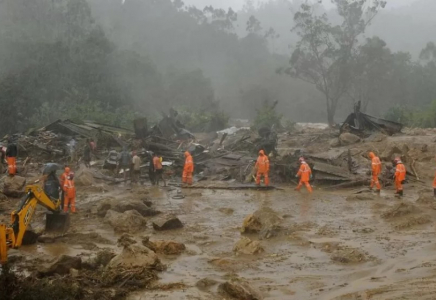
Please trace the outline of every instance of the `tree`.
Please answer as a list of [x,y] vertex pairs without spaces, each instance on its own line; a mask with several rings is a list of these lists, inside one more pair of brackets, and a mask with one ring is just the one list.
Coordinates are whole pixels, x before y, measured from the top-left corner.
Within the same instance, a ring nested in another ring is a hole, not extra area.
[[291,67],[284,70],[285,73],[313,84],[325,96],[328,124],[333,125],[335,115],[339,100],[344,97],[352,83],[352,70],[358,43],[358,37],[363,34],[365,30],[377,13],[379,8],[385,6],[386,2],[375,0],[371,1],[363,0],[354,1],[344,0],[331,0],[336,6],[338,14],[342,22],[338,25],[332,24],[328,19],[326,14],[317,15],[317,5],[301,4],[301,10],[294,15],[295,26],[293,29],[300,38],[290,60]]

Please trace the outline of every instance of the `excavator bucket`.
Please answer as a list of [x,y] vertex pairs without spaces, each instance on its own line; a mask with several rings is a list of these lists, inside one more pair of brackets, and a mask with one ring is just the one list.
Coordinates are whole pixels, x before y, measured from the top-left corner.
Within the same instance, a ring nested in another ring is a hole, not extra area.
[[48,212],[46,214],[46,224],[45,231],[46,233],[65,234],[69,228],[70,224],[70,216],[68,213]]

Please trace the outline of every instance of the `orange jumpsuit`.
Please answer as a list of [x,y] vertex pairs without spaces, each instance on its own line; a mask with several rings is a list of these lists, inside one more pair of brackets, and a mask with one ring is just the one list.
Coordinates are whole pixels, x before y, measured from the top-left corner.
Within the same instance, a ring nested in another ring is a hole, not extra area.
[[372,189],[374,186],[375,185],[378,191],[379,190],[381,189],[381,186],[379,182],[379,176],[381,172],[381,163],[379,157],[378,157],[372,152],[370,152],[369,155],[370,159],[371,157],[372,176],[370,187]]
[[310,193],[312,193],[312,188],[309,182],[312,172],[310,167],[304,160],[303,162],[302,160],[301,165],[297,174],[297,177],[300,177],[300,180],[296,190],[299,191],[303,185],[304,184],[309,192]]
[[76,211],[75,205],[76,191],[74,183],[74,180],[66,178],[63,188],[64,194],[65,195],[64,200],[64,212],[68,212],[68,206],[70,205],[71,212],[75,213]]
[[260,185],[261,175],[262,177],[263,175],[264,179],[265,186],[269,186],[269,168],[270,168],[268,156],[266,155],[265,154],[263,150],[259,150],[259,156],[256,163],[255,168],[257,169],[256,182],[257,185]]
[[406,176],[406,169],[403,163],[401,161],[397,163],[395,173],[395,184],[397,193],[402,192],[403,190],[402,182],[405,180]]
[[16,167],[16,157],[7,157],[8,171],[9,175],[15,175],[16,173],[17,168]]
[[183,183],[187,183],[188,185],[192,185],[193,181],[194,164],[193,159],[190,153],[189,152],[185,152],[185,161],[183,173],[182,177],[182,181]]

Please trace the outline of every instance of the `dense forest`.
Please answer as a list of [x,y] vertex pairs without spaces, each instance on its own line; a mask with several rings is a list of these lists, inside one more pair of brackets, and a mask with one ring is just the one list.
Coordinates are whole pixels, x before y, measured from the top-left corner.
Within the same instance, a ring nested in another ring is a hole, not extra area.
[[[0,134],[23,131],[60,118],[89,119],[130,128],[132,119],[138,116],[147,116],[151,122],[170,107],[197,113],[222,111],[232,117],[254,119],[258,108],[264,103],[278,101],[278,109],[287,120],[338,123],[352,109],[354,101],[361,100],[365,111],[416,126],[436,126],[436,36],[428,28],[436,28],[436,21],[429,14],[436,9],[436,1],[420,0],[406,10],[388,11],[384,1],[364,1],[332,0],[335,8],[327,11],[317,0],[312,5],[300,0],[272,0],[257,4],[248,0],[241,11],[216,9],[210,6],[200,10],[178,0],[98,0],[2,0],[0,4],[0,103],[1,110]],[[404,22],[406,14],[411,14],[411,22]]]

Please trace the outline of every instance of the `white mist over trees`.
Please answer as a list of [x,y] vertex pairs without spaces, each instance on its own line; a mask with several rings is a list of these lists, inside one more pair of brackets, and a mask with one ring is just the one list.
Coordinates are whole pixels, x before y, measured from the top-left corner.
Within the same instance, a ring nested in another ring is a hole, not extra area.
[[[418,0],[411,6],[393,10],[377,8],[378,14],[365,29],[357,35],[352,45],[343,44],[338,29],[346,36],[349,29],[343,27],[344,15],[336,9],[328,10],[316,3],[310,7],[314,13],[305,19],[314,21],[316,16],[324,18],[325,34],[337,39],[327,56],[335,74],[329,84],[335,95],[326,100],[325,89],[299,76],[289,76],[276,71],[293,70],[307,66],[295,53],[302,53],[305,38],[294,29],[300,20],[295,17],[305,9],[300,6],[306,1],[269,0],[257,6],[247,0],[241,11],[216,9],[208,5],[204,10],[185,5],[179,0],[127,0],[124,4],[119,0],[5,0],[0,2],[0,101],[1,112],[0,133],[8,133],[38,126],[59,118],[89,119],[121,126],[131,126],[131,120],[136,116],[146,116],[152,120],[171,107],[195,111],[223,111],[233,117],[254,119],[257,109],[265,102],[278,102],[277,108],[286,119],[301,121],[339,122],[352,109],[354,101],[361,100],[367,112],[381,116],[388,113],[390,117],[416,124],[415,118],[432,120],[431,107],[436,107],[436,71],[434,49],[436,21],[431,15],[436,8],[436,2],[431,0]],[[347,14],[345,20],[359,23],[359,15]],[[331,101],[331,107],[326,109],[326,101]],[[339,60],[345,68],[337,68]],[[413,107],[413,115],[405,113]],[[421,126],[432,124],[428,121]],[[312,72],[314,67],[305,70]]]

